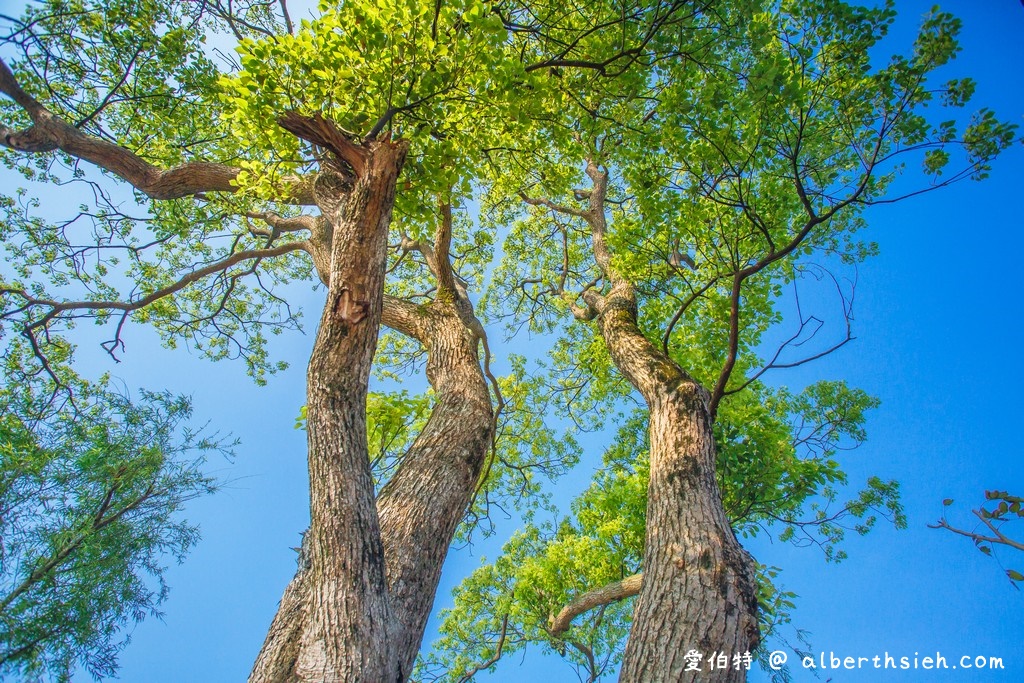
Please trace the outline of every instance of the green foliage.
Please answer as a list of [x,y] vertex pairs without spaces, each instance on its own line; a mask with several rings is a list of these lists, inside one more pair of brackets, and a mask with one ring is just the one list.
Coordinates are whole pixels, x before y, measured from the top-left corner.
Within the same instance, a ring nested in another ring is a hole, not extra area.
[[[112,355],[122,351],[121,333],[129,320],[153,325],[169,347],[186,345],[213,359],[241,358],[258,383],[285,366],[268,359],[267,337],[298,325],[298,316],[273,291],[293,280],[310,278],[310,264],[287,253],[258,263],[261,272],[254,277],[252,260],[244,260],[190,284],[189,275],[238,253],[268,246],[267,236],[254,233],[245,213],[255,210],[251,203],[236,197],[203,197],[150,203],[140,194],[92,173],[79,160],[59,152],[20,156],[3,148],[0,160],[23,174],[24,186],[8,185],[0,202],[0,234],[8,267],[0,276],[0,286],[5,292],[0,313],[15,331],[29,330],[41,361],[54,350],[48,339],[72,327],[76,320],[88,319],[117,328],[106,347]],[[205,40],[225,24],[192,3],[51,0],[29,6],[13,30],[5,57],[23,87],[47,107],[86,134],[116,142],[163,169],[191,161],[229,160],[252,149],[251,142],[230,136],[219,123],[218,82],[220,70]],[[0,115],[8,126],[28,125],[25,112],[5,97],[0,100]],[[23,308],[29,297],[46,302],[87,301],[88,306],[50,315],[49,302]],[[240,4],[237,12],[257,25],[264,21],[259,8]],[[61,202],[40,203],[38,196],[48,192],[44,185],[60,185]],[[127,312],[106,305],[144,302],[148,296],[157,300]]]
[[224,446],[182,426],[192,413],[186,398],[142,392],[137,402],[98,386],[78,383],[75,395],[77,410],[52,411],[46,397],[24,385],[0,389],[0,639],[0,672],[28,680],[68,680],[78,666],[98,678],[115,674],[118,654],[127,642],[126,628],[149,615],[156,616],[169,591],[164,579],[166,557],[181,562],[198,539],[198,528],[180,517],[187,500],[215,491],[214,481],[202,472],[206,453]]
[[[274,292],[292,281],[310,278],[310,264],[290,252],[258,263],[261,272],[255,278],[252,260],[242,260],[190,283],[189,275],[201,267],[226,261],[243,250],[259,250],[266,239],[250,232],[245,222],[222,220],[224,212],[246,211],[245,205],[227,198],[205,202],[186,199],[154,203],[148,212],[126,213],[112,200],[101,200],[97,206],[82,205],[75,216],[55,222],[52,207],[41,206],[20,187],[17,200],[0,204],[0,225],[4,234],[1,248],[12,268],[0,276],[0,287],[13,291],[0,302],[0,312],[15,330],[28,329],[39,346],[41,357],[51,353],[49,337],[63,333],[81,319],[117,328],[105,348],[115,357],[122,349],[121,335],[126,321],[149,324],[160,333],[167,347],[189,346],[210,359],[237,358],[243,360],[256,383],[265,384],[266,376],[287,367],[268,358],[268,336],[299,327],[299,314]],[[70,300],[88,303],[50,316],[52,303]],[[25,307],[30,298],[40,303]],[[133,310],[120,310],[121,305],[131,305]]]
[[[565,322],[587,288],[603,294],[614,276],[636,288],[641,328],[687,372],[710,389],[729,358],[734,364],[716,420],[719,482],[728,514],[740,537],[769,533],[782,540],[819,547],[828,560],[841,561],[846,533],[865,534],[883,517],[899,528],[906,526],[897,483],[873,477],[850,496],[839,454],[863,442],[865,414],[878,401],[839,382],[818,382],[797,393],[761,382],[763,372],[804,362],[778,354],[806,344],[817,332],[796,301],[800,329],[769,362],[763,358],[770,331],[784,321],[782,299],[787,287],[811,279],[835,284],[848,322],[850,302],[834,272],[874,254],[875,246],[859,239],[865,207],[892,199],[906,157],[917,156],[931,175],[945,174],[931,188],[986,175],[991,159],[1015,140],[1015,127],[984,110],[933,125],[925,108],[964,108],[974,91],[970,78],[932,85],[933,72],[956,56],[959,22],[940,11],[927,17],[909,55],[873,65],[894,14],[894,3],[873,9],[817,0],[793,0],[758,11],[754,3],[722,4],[718,24],[663,35],[679,41],[674,59],[652,60],[613,84],[596,84],[585,75],[564,74],[565,90],[581,94],[560,99],[528,133],[527,153],[509,151],[492,156],[482,208],[484,228],[503,234],[502,257],[484,301],[489,319],[506,321],[509,331],[554,334],[554,359],[548,362],[548,386],[574,388],[570,404],[607,407],[587,425],[595,427],[627,395],[591,324]],[[617,661],[628,624],[628,604],[585,614],[564,639],[551,639],[547,620],[576,596],[640,570],[646,502],[646,423],[641,413],[622,426],[590,488],[574,502],[570,516],[555,525],[529,525],[458,588],[434,650],[420,664],[424,680],[456,680],[530,645],[563,655],[592,681]],[[582,170],[589,160],[610,174],[605,218],[612,273],[602,272],[594,256],[588,212],[591,183]],[[765,634],[787,621],[793,595],[775,587],[776,570],[759,573]],[[739,306],[736,335],[730,331],[732,298]],[[700,49],[686,41],[711,36]]]
[[[541,375],[530,376],[525,358],[512,355],[510,359],[513,372],[498,379],[505,404],[497,426],[497,435],[469,509],[456,534],[456,542],[469,543],[475,534],[490,535],[496,530],[491,517],[494,509],[506,513],[514,509],[531,518],[538,510],[553,511],[545,487],[577,465],[582,454],[573,428],[558,431],[550,425],[548,415],[553,398]],[[428,421],[434,400],[431,389],[419,395],[400,389],[389,391],[370,391],[367,400],[367,436],[372,471],[378,491],[399,466],[405,454]],[[307,409],[303,406],[294,426],[298,429],[305,429]]]
[[429,417],[432,400],[432,391],[417,395],[410,395],[405,389],[395,392],[385,393],[371,392],[367,398],[367,435],[372,473],[379,489],[397,468],[402,456],[426,423]]
[[284,111],[319,112],[338,123],[356,138],[387,132],[412,144],[404,176],[407,188],[398,201],[399,215],[414,216],[433,203],[432,197],[457,187],[460,194],[468,194],[470,176],[478,151],[481,128],[489,122],[489,109],[504,99],[509,86],[501,46],[505,33],[500,19],[484,1],[472,0],[439,4],[417,0],[381,4],[368,0],[337,3],[321,2],[317,18],[303,21],[294,34],[241,42],[237,49],[241,60],[241,71],[221,80],[226,122],[236,131],[261,145],[264,155],[244,162],[239,183],[261,197],[277,198],[281,176],[301,168],[298,140],[277,125],[276,120]]
[[[912,47],[878,66],[895,3],[863,8],[832,0],[728,0],[707,11],[655,0],[507,3],[350,0],[320,3],[317,16],[285,32],[267,3],[241,3],[232,18],[206,3],[47,0],[28,9],[11,45],[13,70],[25,89],[85,133],[117,142],[162,167],[199,159],[240,167],[235,196],[201,196],[122,209],[130,193],[100,191],[74,158],[58,153],[1,157],[26,180],[0,200],[0,233],[9,265],[0,276],[8,385],[42,375],[66,395],[78,382],[68,368],[74,348],[61,336],[82,318],[117,326],[107,351],[117,354],[126,320],[154,325],[169,346],[185,343],[214,359],[241,357],[259,383],[279,366],[268,359],[267,334],[298,325],[298,316],[277,291],[290,281],[316,281],[300,248],[305,234],[266,229],[266,206],[294,218],[293,185],[315,174],[318,154],[278,126],[286,110],[324,114],[362,144],[389,134],[411,143],[396,202],[393,237],[421,239],[434,232],[441,203],[455,207],[453,257],[458,274],[473,286],[490,276],[482,307],[488,319],[554,339],[547,360],[512,358],[510,375],[497,381],[507,404],[498,426],[497,442],[461,536],[466,539],[495,506],[516,507],[528,521],[495,562],[481,566],[458,590],[436,651],[420,663],[424,677],[457,678],[531,645],[563,656],[593,679],[615,667],[629,627],[629,600],[589,613],[558,638],[548,631],[549,618],[580,593],[642,570],[647,484],[647,421],[591,322],[570,320],[585,291],[605,294],[614,278],[635,289],[641,330],[692,378],[721,392],[715,428],[719,482],[728,515],[740,536],[762,534],[821,547],[827,559],[842,560],[844,535],[869,531],[880,515],[902,527],[897,484],[873,477],[849,500],[839,452],[863,442],[865,413],[878,402],[840,382],[818,382],[798,392],[769,386],[763,373],[803,362],[780,354],[809,342],[816,332],[796,301],[799,331],[773,356],[767,345],[785,317],[785,292],[812,279],[836,283],[846,323],[851,317],[840,273],[876,251],[859,237],[865,207],[901,197],[907,161],[923,166],[933,189],[988,174],[992,159],[1016,139],[1016,128],[986,109],[965,113],[975,89],[969,77],[934,83],[936,71],[957,55],[958,20],[938,10],[926,18]],[[193,540],[191,528],[160,516],[209,484],[195,468],[173,469],[172,426],[188,409],[164,396],[145,395],[141,408],[99,391],[77,413],[51,412],[40,422],[3,415],[4,458],[19,464],[6,487],[68,486],[66,514],[23,547],[37,553],[17,567],[37,566],[69,544],[104,563],[112,546],[136,554],[111,561],[126,587],[110,605],[106,641],[82,632],[27,666],[59,673],[84,656],[97,673],[112,672],[116,626],[155,608],[164,593],[146,593],[134,576],[139,567],[159,576],[155,548],[183,552]],[[366,416],[375,483],[384,483],[427,420],[432,397],[399,391],[370,394]],[[596,478],[557,523],[537,523],[547,483],[580,460],[576,432],[597,429],[627,410]],[[423,259],[399,246],[390,257],[388,293],[426,305],[435,283]],[[149,488],[176,492],[131,530],[116,521],[95,530],[96,508]],[[612,263],[603,270],[594,254],[587,161],[609,173],[605,237]],[[777,585],[778,570],[762,566],[758,576],[765,632],[787,623],[794,597]],[[422,348],[407,339],[386,335],[378,355],[378,373],[393,377],[422,359]],[[78,215],[58,219],[33,196],[40,183],[83,189]],[[237,38],[237,64],[204,44],[206,31]],[[26,112],[4,98],[0,114],[7,126],[28,126]],[[1004,497],[982,522],[1020,514],[1019,500]],[[78,609],[59,618],[78,625],[88,610]],[[232,260],[274,246],[285,253]],[[470,215],[475,193],[483,210],[479,224]],[[10,389],[8,402],[37,399]]]
[[[22,86],[62,117],[89,133],[112,132],[123,134],[123,145],[167,166],[214,153],[223,147],[223,138],[208,133],[217,105],[206,96],[214,89],[218,69],[208,55],[205,26],[200,25],[201,14],[191,4],[148,0],[47,0],[26,5],[21,30],[14,30],[8,47],[15,56],[12,66]],[[60,154],[45,154],[36,158],[4,154],[4,162],[31,173],[31,167],[43,172],[54,159],[68,161]],[[27,123],[25,113],[5,98],[0,102],[5,124],[17,127]],[[28,66],[45,64],[45,69]]]
[[[553,636],[549,630],[550,619],[577,596],[641,571],[646,524],[649,446],[646,413],[638,409],[620,428],[590,486],[571,503],[569,514],[557,523],[529,523],[506,543],[498,560],[481,565],[454,593],[454,608],[444,611],[440,639],[420,663],[419,680],[456,680],[493,656],[500,640],[504,656],[531,646],[561,656],[587,680],[597,680],[620,663],[632,617],[631,599],[582,614],[565,634]],[[876,400],[839,382],[819,382],[797,394],[756,385],[723,406],[716,427],[719,481],[727,511],[738,534],[747,537],[764,533],[802,545],[818,545],[829,560],[840,561],[846,554],[838,548],[848,530],[866,534],[881,515],[902,529],[906,524],[895,483],[871,477],[865,489],[845,504],[835,505],[846,476],[835,457],[839,451],[854,448],[865,439],[865,412],[878,405]],[[762,635],[765,641],[781,636],[779,629],[790,622],[796,595],[777,586],[778,568],[760,567],[758,581]]]

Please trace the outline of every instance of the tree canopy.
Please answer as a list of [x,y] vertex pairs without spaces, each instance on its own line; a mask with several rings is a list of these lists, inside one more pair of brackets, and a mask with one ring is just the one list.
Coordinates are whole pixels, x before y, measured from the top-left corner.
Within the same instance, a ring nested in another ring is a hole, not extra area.
[[107,387],[75,381],[77,409],[52,410],[44,386],[32,383],[5,387],[0,395],[3,409],[0,425],[0,539],[0,672],[26,680],[70,680],[75,669],[84,669],[97,678],[116,675],[119,651],[127,644],[124,628],[148,616],[158,616],[169,589],[164,577],[168,557],[181,562],[198,539],[198,528],[180,518],[187,501],[215,490],[215,483],[203,470],[205,452],[225,449],[223,444],[178,426],[191,412],[187,398],[145,392],[134,402]]
[[[1016,140],[1016,128],[985,108],[970,108],[971,78],[938,81],[935,73],[957,55],[958,20],[938,10],[926,18],[908,54],[879,57],[895,4],[864,8],[832,0],[554,3],[534,2],[321,2],[313,18],[294,21],[285,5],[47,0],[10,19],[0,72],[0,126],[5,164],[24,179],[1,200],[7,266],[0,283],[8,393],[32,376],[73,421],[77,385],[68,379],[75,323],[90,319],[111,330],[104,349],[116,360],[133,325],[151,324],[169,347],[184,343],[212,359],[241,358],[258,384],[285,367],[269,354],[268,336],[301,326],[287,291],[300,283],[328,290],[307,377],[312,523],[300,561],[250,680],[300,680],[349,675],[464,681],[530,644],[561,655],[594,681],[622,666],[622,680],[679,680],[684,662],[657,642],[702,637],[700,644],[753,650],[789,618],[792,597],[774,584],[777,568],[756,565],[736,540],[760,534],[818,547],[838,562],[845,532],[867,533],[880,516],[903,526],[898,483],[871,477],[851,495],[841,453],[865,440],[865,415],[878,401],[843,382],[821,381],[795,392],[770,383],[776,372],[814,361],[852,340],[853,269],[876,249],[863,235],[866,209],[988,175],[993,159]],[[457,591],[437,645],[411,671],[449,543],[489,529],[490,513],[515,508],[525,521],[498,559],[474,572]],[[549,524],[545,483],[579,463],[578,434],[604,427],[615,434],[590,487]],[[544,339],[544,350],[504,360],[508,375],[495,376],[497,325]],[[370,363],[382,379],[424,373],[432,390],[417,397],[400,388],[366,394]],[[44,185],[59,185],[83,203],[75,211],[38,198]],[[693,598],[682,587],[693,580],[724,587]],[[924,186],[900,178],[909,163],[924,169]],[[647,625],[670,623],[681,631],[647,636]],[[331,630],[352,623],[351,641]],[[430,535],[418,513],[438,523]]]

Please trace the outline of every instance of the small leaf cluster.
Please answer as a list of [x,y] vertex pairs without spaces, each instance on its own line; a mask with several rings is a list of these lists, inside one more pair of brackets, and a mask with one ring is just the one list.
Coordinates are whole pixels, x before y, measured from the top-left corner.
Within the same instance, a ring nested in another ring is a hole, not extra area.
[[[964,531],[950,526],[943,516],[938,524],[933,526],[937,528],[945,528],[971,538],[978,550],[988,556],[993,556],[996,547],[1007,547],[1017,550],[1024,550],[1024,544],[1008,535],[1005,528],[1007,524],[1024,517],[1024,499],[1005,490],[985,490],[985,503],[973,512],[981,524],[972,531]],[[1015,569],[1005,569],[1006,576],[1016,588],[1024,581],[1024,574]],[[955,502],[952,498],[943,499],[943,505],[946,509]]]

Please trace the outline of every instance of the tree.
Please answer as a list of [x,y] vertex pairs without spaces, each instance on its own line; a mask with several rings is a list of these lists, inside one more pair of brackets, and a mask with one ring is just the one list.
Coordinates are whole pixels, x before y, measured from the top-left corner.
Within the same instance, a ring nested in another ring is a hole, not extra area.
[[[743,653],[759,643],[758,593],[771,602],[770,571],[757,572],[733,532],[778,522],[783,532],[834,546],[851,516],[858,531],[870,529],[874,507],[900,520],[895,484],[876,480],[837,513],[812,507],[845,477],[832,455],[845,438],[857,443],[870,398],[841,385],[821,384],[798,396],[767,388],[763,373],[809,360],[784,355],[815,334],[819,319],[799,312],[799,331],[765,362],[758,346],[778,319],[782,287],[816,275],[835,285],[847,324],[850,294],[829,269],[871,254],[853,235],[865,206],[902,196],[885,193],[903,156],[919,154],[935,177],[953,164],[929,189],[983,174],[1015,133],[990,112],[933,126],[920,110],[933,99],[929,74],[956,54],[956,20],[939,13],[926,22],[912,55],[872,70],[868,54],[892,19],[892,9],[860,9],[836,2],[757,2],[483,3],[321,4],[319,17],[296,25],[281,5],[61,2],[34,7],[11,26],[15,57],[0,64],[5,160],[32,181],[87,184],[96,200],[69,221],[49,223],[25,192],[6,201],[7,247],[20,265],[3,283],[5,322],[22,335],[37,369],[67,393],[49,360],[54,340],[78,318],[113,323],[110,355],[120,354],[128,320],[151,323],[173,344],[183,339],[213,358],[241,356],[259,382],[276,367],[267,359],[264,334],[298,324],[276,287],[292,280],[316,280],[328,290],[306,379],[311,518],[296,578],[288,586],[250,680],[405,680],[412,671],[446,552],[468,507],[481,518],[491,496],[536,491],[530,469],[553,461],[555,473],[576,458],[570,442],[539,438],[549,457],[530,458],[523,431],[540,425],[528,404],[546,399],[573,419],[592,406],[608,414],[617,401],[643,400],[611,468],[554,541],[596,537],[622,568],[644,572],[602,594],[612,599],[638,593],[635,610],[594,624],[612,661],[631,621],[622,680],[685,680],[687,663],[679,643]],[[367,388],[373,359],[390,368],[411,352],[424,354],[433,395],[430,416],[401,456],[371,457],[367,436]],[[491,315],[557,335],[549,373],[498,379],[489,371],[487,338],[469,294],[486,272],[497,235],[504,255],[484,302]],[[494,665],[516,619],[529,617],[532,636],[573,643],[595,678],[594,646],[564,636],[573,617],[601,604],[589,584],[558,587],[567,617],[546,598],[525,612],[478,610],[471,616],[501,623],[476,670]],[[622,481],[631,492],[630,537],[610,539],[588,513]],[[973,90],[967,79],[942,85],[943,105],[962,107]],[[133,216],[107,181],[125,181],[147,208]],[[207,29],[235,37],[239,62],[205,43]],[[519,554],[547,553],[549,539],[528,530]],[[478,226],[466,219],[473,195],[482,195],[486,213]],[[435,660],[456,678],[472,674],[449,654]],[[743,680],[741,669],[701,674],[701,680]],[[380,323],[414,342],[390,336],[378,351]],[[91,222],[84,242],[74,231]]]
[[[78,409],[53,412],[46,399],[45,387],[24,382],[16,391],[7,386],[0,394],[3,410],[0,422],[0,550],[0,672],[29,680],[68,680],[77,666],[98,678],[115,674],[118,654],[127,642],[122,627],[160,613],[158,609],[167,596],[163,562],[166,554],[180,561],[198,539],[198,528],[179,518],[185,502],[214,490],[214,482],[202,472],[204,453],[224,446],[186,430],[178,443],[179,423],[191,413],[186,398],[144,393],[137,403],[107,389],[76,382]],[[200,456],[185,460],[182,454],[197,448]]]
[[[450,617],[442,662],[458,681],[466,661],[455,653],[476,652],[486,668],[499,652],[514,650],[508,636],[549,643],[557,652],[572,644],[590,681],[600,675],[593,638],[614,658],[625,630],[620,621],[610,626],[601,610],[581,637],[566,631],[566,618],[639,593],[622,655],[622,680],[741,680],[739,670],[692,672],[688,644],[701,653],[751,651],[758,642],[755,565],[735,541],[734,527],[763,520],[795,525],[805,500],[828,489],[822,480],[793,487],[794,472],[784,470],[763,489],[747,489],[761,473],[731,469],[729,440],[758,443],[749,432],[765,423],[731,416],[741,390],[776,402],[776,417],[794,414],[793,435],[783,454],[750,450],[736,458],[740,463],[783,462],[800,449],[806,418],[758,382],[767,371],[801,364],[847,343],[852,297],[828,269],[856,263],[874,250],[854,237],[863,209],[971,177],[984,178],[990,156],[1013,141],[1013,129],[983,110],[957,134],[954,121],[931,126],[920,111],[936,97],[926,85],[930,73],[956,55],[957,20],[939,12],[926,19],[911,57],[895,57],[883,70],[871,70],[870,54],[893,17],[891,7],[864,10],[833,3],[788,3],[780,14],[754,14],[736,42],[720,40],[710,61],[695,68],[686,60],[659,64],[626,95],[567,81],[567,98],[578,95],[578,109],[564,108],[533,146],[555,151],[538,165],[516,176],[503,165],[491,193],[502,223],[516,222],[497,280],[540,327],[568,313],[591,327],[567,329],[567,336],[599,334],[616,369],[643,398],[648,418],[643,478],[647,480],[645,542],[625,562],[643,574],[601,586],[600,575],[568,587],[523,561],[532,555],[544,567],[552,555],[611,533],[584,519],[604,507],[597,500],[579,501],[579,527],[562,527],[541,538],[533,531],[510,546],[510,564],[498,563],[470,581]],[[805,357],[791,355],[817,333],[822,321],[803,312],[797,297],[798,330],[765,360],[759,352],[784,286],[814,275],[836,284],[845,333]],[[879,507],[899,522],[895,483],[874,480],[843,512],[860,517]],[[857,425],[837,420],[846,390],[818,388],[805,397],[824,418],[814,433],[838,434]],[[899,187],[895,180],[903,158],[918,153],[935,182],[923,189]],[[943,104],[959,107],[974,88],[966,79],[940,88]],[[826,478],[841,477],[828,445],[814,455]],[[740,499],[744,513],[726,516],[728,499]],[[611,490],[622,475],[620,462],[603,483]],[[780,515],[780,490],[795,507]],[[540,609],[524,608],[524,593],[535,597]],[[848,404],[861,411],[871,403],[861,397]],[[953,147],[965,152],[949,172]],[[507,203],[516,194],[532,211]],[[538,243],[550,245],[538,257],[530,255]],[[818,510],[810,521],[835,521]]]

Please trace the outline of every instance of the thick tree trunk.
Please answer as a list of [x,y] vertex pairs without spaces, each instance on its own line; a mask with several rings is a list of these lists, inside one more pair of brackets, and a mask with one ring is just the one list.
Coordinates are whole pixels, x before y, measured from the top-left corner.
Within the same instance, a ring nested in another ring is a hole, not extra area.
[[[753,559],[740,546],[726,517],[716,479],[716,457],[708,392],[645,338],[637,325],[635,297],[628,283],[619,282],[596,305],[600,329],[616,365],[645,398],[650,412],[650,478],[642,584],[619,681],[642,683],[697,681],[703,683],[744,682],[747,671],[731,667],[731,655],[746,653],[758,643],[757,608]],[[730,658],[730,668],[710,670],[704,661],[700,671],[687,671],[686,653],[691,649],[702,653],[706,659],[713,653],[727,653]]]
[[[381,541],[387,588],[379,592],[388,612],[386,647],[388,661],[395,663],[395,677],[380,680],[405,680],[410,675],[432,607],[446,552],[475,490],[491,440],[493,410],[477,351],[483,331],[464,293],[441,286],[437,300],[426,306],[418,306],[387,296],[382,313],[383,323],[422,342],[428,353],[427,374],[437,398],[427,424],[406,453],[397,472],[383,488],[376,502],[380,531],[374,536]],[[300,569],[287,589],[249,681],[262,683],[306,680],[299,666],[302,645],[313,622],[312,606],[318,581],[324,581],[300,562]],[[322,228],[312,256],[323,281],[332,283],[330,252],[341,231]],[[327,564],[329,571],[350,574],[347,566]],[[329,419],[347,421],[352,406],[345,415],[330,412]],[[365,404],[355,414],[365,425]],[[312,403],[307,408],[307,416],[312,420]],[[369,468],[364,442],[362,456]],[[445,257],[440,265],[450,269]],[[378,680],[369,677],[351,680]]]
[[295,680],[325,683],[382,683],[398,680],[398,662],[389,643],[390,610],[382,544],[367,450],[365,417],[367,386],[381,318],[387,238],[397,179],[405,153],[405,145],[386,142],[373,144],[360,177],[336,215],[328,296],[307,373],[307,417],[311,523],[309,531],[308,605],[295,668]]
[[[328,295],[307,373],[307,420],[311,523],[307,538],[309,566],[291,585],[250,680],[282,680],[356,683],[379,683],[399,680],[398,661],[389,643],[391,618],[382,544],[367,451],[365,418],[367,386],[380,323],[387,238],[397,179],[406,151],[402,143],[370,143],[359,178],[341,202],[331,206],[333,231]],[[304,623],[297,643],[294,667],[289,668],[280,654],[295,646],[295,633],[286,623],[300,616]]]
[[402,675],[408,678],[420,647],[450,543],[475,491],[491,440],[492,410],[490,397],[477,354],[479,325],[466,304],[461,317],[456,305],[440,297],[423,314],[424,336],[418,337],[428,350],[427,376],[438,398],[428,422],[406,454],[398,471],[382,489],[377,503],[380,519],[394,623],[391,644],[399,659]]

